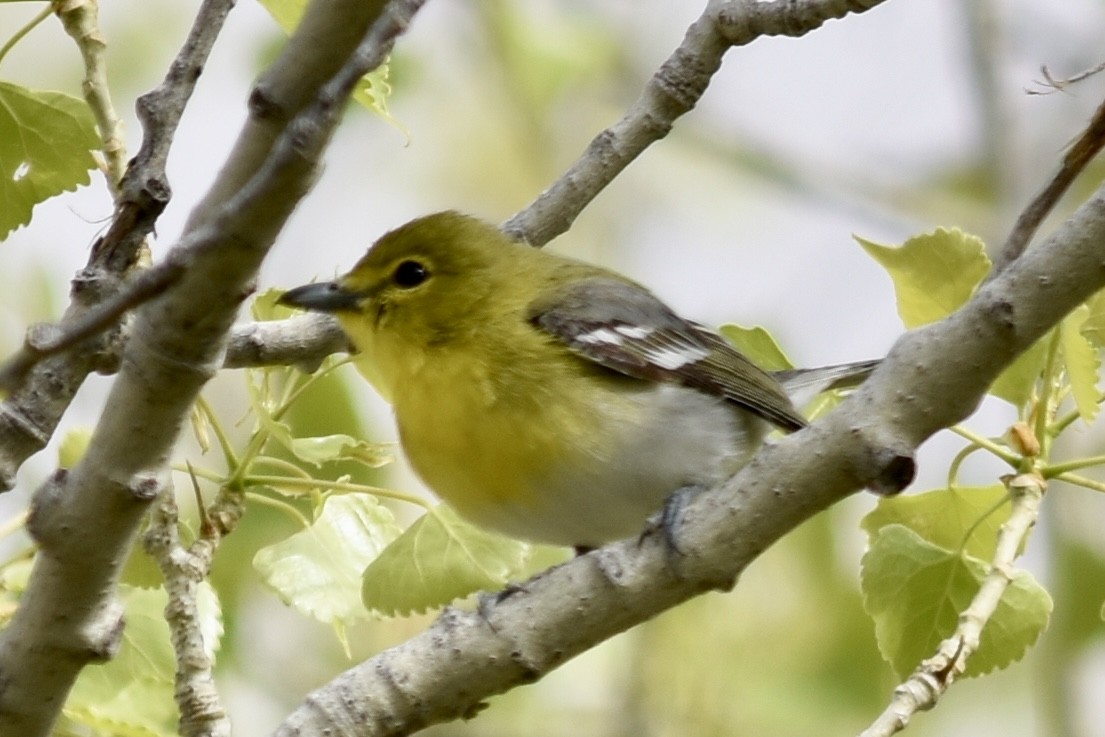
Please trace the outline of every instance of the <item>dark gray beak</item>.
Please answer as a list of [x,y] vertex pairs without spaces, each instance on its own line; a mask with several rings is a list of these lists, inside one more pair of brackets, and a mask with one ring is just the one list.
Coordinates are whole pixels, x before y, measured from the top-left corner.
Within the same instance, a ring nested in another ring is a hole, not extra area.
[[356,311],[364,295],[360,293],[345,290],[336,282],[320,282],[291,289],[283,294],[278,300],[278,304],[315,311],[331,313],[345,311]]

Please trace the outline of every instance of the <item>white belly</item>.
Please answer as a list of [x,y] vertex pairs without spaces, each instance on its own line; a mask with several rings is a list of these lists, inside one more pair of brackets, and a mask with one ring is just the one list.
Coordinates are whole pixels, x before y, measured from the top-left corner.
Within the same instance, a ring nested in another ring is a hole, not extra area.
[[[557,545],[592,547],[640,533],[647,518],[661,507],[667,497],[676,490],[691,485],[709,486],[723,480],[749,461],[768,431],[767,424],[713,397],[685,387],[663,383],[633,399],[641,404],[634,430],[628,432],[620,412],[609,413],[603,432],[623,440],[613,445],[602,439],[583,438],[580,446],[613,448],[601,457],[577,454],[575,463],[551,471],[536,482],[535,493],[528,493],[524,505],[516,497],[508,504],[486,504],[466,512],[473,522],[512,536]],[[602,408],[595,408],[597,415],[604,415]]]

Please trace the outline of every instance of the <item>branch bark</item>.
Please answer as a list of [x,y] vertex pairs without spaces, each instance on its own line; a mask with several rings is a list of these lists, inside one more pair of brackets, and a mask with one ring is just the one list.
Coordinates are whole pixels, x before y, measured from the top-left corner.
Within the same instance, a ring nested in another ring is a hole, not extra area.
[[[303,50],[303,39],[294,39],[274,66],[295,79],[266,75],[267,89],[301,89],[298,80],[306,76],[317,82],[293,106],[295,114],[273,129],[282,131],[260,157],[224,170],[213,189],[226,188],[228,179],[236,180],[232,196],[209,198],[195,211],[180,243],[170,252],[169,260],[183,265],[183,275],[163,295],[139,308],[107,405],[83,459],[70,473],[59,472],[34,495],[28,528],[40,547],[34,570],[19,609],[0,639],[0,736],[25,737],[48,734],[79,671],[88,663],[110,657],[118,646],[123,624],[115,587],[120,569],[147,509],[166,486],[167,458],[200,388],[221,364],[226,336],[242,300],[250,293],[258,266],[288,215],[313,182],[319,159],[356,81],[384,57],[420,3],[396,3],[399,13],[383,15],[385,1],[314,3],[303,22],[311,44],[326,49],[341,61],[321,77],[306,73],[299,59],[287,57]],[[252,136],[252,123],[247,123],[243,137]]]
[[[120,183],[115,215],[107,233],[94,247],[88,263],[71,283],[71,304],[63,317],[63,325],[83,320],[102,300],[118,292],[123,281],[137,261],[143,244],[171,196],[164,168],[175,129],[211,49],[235,0],[204,0],[184,44],[162,85],[139,100],[138,110],[146,130],[142,148]],[[13,374],[11,393],[0,406],[0,492],[13,488],[17,470],[28,457],[45,446],[73,397],[90,372],[114,370],[122,347],[122,334],[114,330],[84,339],[80,350],[39,361],[34,347],[42,333],[42,328],[28,332],[27,347],[6,363],[0,373]]]

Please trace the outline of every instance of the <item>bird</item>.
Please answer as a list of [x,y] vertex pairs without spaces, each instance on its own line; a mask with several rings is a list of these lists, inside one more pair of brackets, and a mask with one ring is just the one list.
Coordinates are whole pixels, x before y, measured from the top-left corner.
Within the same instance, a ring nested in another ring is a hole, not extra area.
[[521,540],[587,550],[639,533],[675,491],[715,486],[748,463],[773,427],[791,433],[808,424],[797,408],[824,390],[858,385],[874,370],[877,360],[775,372],[764,371],[712,330],[678,315],[647,288],[614,271],[515,241],[489,222],[453,210],[422,216],[383,235],[348,273],[332,281],[312,283],[285,291],[279,301],[286,306],[333,314],[356,350],[355,367],[393,408],[401,446],[416,474],[436,495],[477,526]]

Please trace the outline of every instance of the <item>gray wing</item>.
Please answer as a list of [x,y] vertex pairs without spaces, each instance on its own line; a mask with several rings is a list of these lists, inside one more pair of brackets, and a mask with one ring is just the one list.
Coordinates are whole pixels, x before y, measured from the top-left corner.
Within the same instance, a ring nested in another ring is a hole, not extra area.
[[779,383],[713,332],[681,318],[656,297],[639,285],[607,277],[592,277],[576,282],[550,299],[540,300],[530,307],[529,317],[532,323],[561,341],[575,353],[598,364],[635,378],[678,383],[724,398],[786,430],[798,430],[806,424]]

